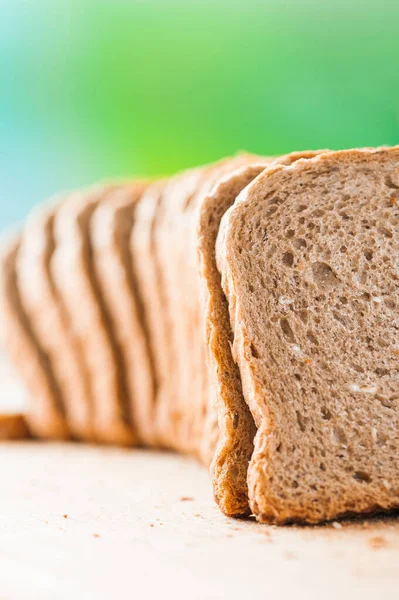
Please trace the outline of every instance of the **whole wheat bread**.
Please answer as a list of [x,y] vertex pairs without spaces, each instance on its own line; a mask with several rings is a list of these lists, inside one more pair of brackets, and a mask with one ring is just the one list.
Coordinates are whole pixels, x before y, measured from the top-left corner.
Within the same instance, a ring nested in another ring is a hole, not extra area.
[[224,291],[228,300],[233,337],[233,355],[239,366],[244,396],[257,426],[254,451],[248,470],[249,496],[252,510],[259,521],[276,522],[299,521],[316,522],[348,513],[366,512],[398,506],[398,354],[397,334],[399,327],[397,308],[399,235],[398,220],[399,148],[336,152],[266,170],[242,192],[235,204],[223,218],[217,244],[217,258]]

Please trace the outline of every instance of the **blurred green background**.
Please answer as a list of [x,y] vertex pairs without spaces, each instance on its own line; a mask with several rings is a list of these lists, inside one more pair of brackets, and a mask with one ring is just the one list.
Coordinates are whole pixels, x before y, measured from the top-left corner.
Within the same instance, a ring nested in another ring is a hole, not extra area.
[[69,188],[120,175],[158,175],[221,157],[242,149],[267,155],[298,149],[326,147],[332,148],[399,143],[399,0],[333,0],[329,2],[312,0],[185,0],[56,0],[0,0],[0,229],[22,218],[35,202],[63,188]]

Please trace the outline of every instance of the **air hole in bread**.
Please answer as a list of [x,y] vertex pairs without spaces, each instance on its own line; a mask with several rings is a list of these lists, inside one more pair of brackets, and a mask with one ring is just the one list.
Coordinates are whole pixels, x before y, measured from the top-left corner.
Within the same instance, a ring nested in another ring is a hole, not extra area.
[[396,304],[392,299],[388,298],[384,300],[384,302],[388,308],[393,309],[397,308],[396,307]]
[[299,317],[304,324],[306,324],[308,320],[308,314],[306,310],[303,310],[298,313],[299,315]]
[[353,478],[357,481],[361,483],[370,483],[371,481],[369,474],[363,471],[357,471],[353,474]]
[[374,442],[376,442],[379,447],[381,447],[385,446],[388,440],[388,436],[384,433],[376,430],[378,429],[373,428],[372,431],[372,438]]
[[399,189],[399,185],[398,185],[394,182],[393,181],[391,176],[389,175],[387,175],[385,179],[385,185],[390,188],[393,189]]
[[308,208],[308,206],[304,204],[302,204],[297,207],[297,211],[298,213],[302,212]]
[[381,337],[378,337],[376,341],[378,345],[382,348],[387,348],[390,344],[388,343],[390,342],[385,339]]
[[316,285],[321,288],[327,290],[331,289],[337,286],[340,282],[339,278],[336,276],[331,268],[327,263],[323,262],[313,262],[312,267],[313,278]]
[[371,261],[373,257],[373,251],[371,250],[366,250],[364,253],[364,255],[366,259],[366,260]]
[[290,252],[286,252],[283,254],[282,261],[284,264],[285,265],[289,267],[292,267],[294,262],[294,255]]
[[285,318],[284,318],[280,320],[280,325],[283,333],[286,339],[291,343],[295,343],[296,341],[293,331],[287,319]]
[[302,432],[305,432],[306,428],[306,420],[303,416],[299,411],[296,411],[296,416],[299,427]]
[[338,311],[333,311],[333,316],[343,327],[347,328],[348,324],[348,321],[346,317],[340,313],[336,312]]
[[250,346],[250,350],[253,357],[257,359],[259,358],[259,353],[255,346],[252,343]]
[[331,438],[333,442],[339,445],[346,447],[347,445],[347,439],[346,435],[344,431],[341,427],[336,427],[332,430],[331,434]]
[[[379,367],[375,369],[374,372],[378,377],[383,377],[390,374],[390,370],[382,367]],[[387,343],[386,346],[388,345]]]
[[332,416],[330,411],[327,407],[323,406],[322,406],[320,410],[321,410],[321,414],[323,419],[327,421],[329,421],[330,420]]
[[385,236],[386,237],[391,238],[393,237],[393,233],[387,228],[383,226],[379,226],[381,227],[378,227],[378,232]]
[[269,217],[272,215],[278,210],[278,206],[276,205],[272,205],[268,210],[266,214],[267,214],[268,218]]
[[295,247],[293,248],[300,249],[305,248],[307,245],[305,239],[301,238],[300,238],[293,240],[292,245]]
[[376,395],[375,398],[380,401],[381,405],[385,407],[385,408],[392,409],[394,408],[394,399],[390,398],[386,398],[379,395]]
[[295,235],[295,231],[291,229],[286,232],[286,237],[290,239],[294,237]]
[[363,373],[365,372],[363,368],[359,365],[355,363],[350,363],[352,367],[356,372],[364,374]]
[[307,335],[306,333],[308,339],[312,344],[317,345],[318,343],[317,339],[314,334],[310,331],[307,331]]
[[314,217],[322,217],[325,213],[325,211],[321,209],[317,209],[313,211],[312,210],[311,216]]
[[275,197],[271,197],[269,201],[269,205],[279,204],[278,203],[280,202],[280,198],[276,196]]

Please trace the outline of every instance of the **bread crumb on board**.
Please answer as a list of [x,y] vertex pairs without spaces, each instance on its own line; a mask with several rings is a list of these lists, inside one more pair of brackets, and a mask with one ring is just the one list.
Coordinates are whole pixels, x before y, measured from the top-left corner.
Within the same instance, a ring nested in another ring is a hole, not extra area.
[[387,540],[382,536],[374,536],[368,540],[368,544],[370,548],[375,549],[379,549],[387,546]]
[[332,528],[339,530],[337,529],[342,529],[343,525],[340,523],[336,521],[332,522]]
[[180,499],[181,502],[189,501],[193,501],[194,499],[193,497],[185,496],[181,496]]

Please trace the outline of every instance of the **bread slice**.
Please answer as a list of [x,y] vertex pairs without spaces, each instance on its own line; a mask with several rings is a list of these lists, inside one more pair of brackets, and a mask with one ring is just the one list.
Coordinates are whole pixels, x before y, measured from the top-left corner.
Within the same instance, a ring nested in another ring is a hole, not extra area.
[[74,438],[88,441],[93,440],[92,419],[89,397],[88,379],[79,355],[79,350],[71,333],[69,319],[53,282],[50,265],[55,247],[53,227],[56,212],[66,197],[55,198],[49,205],[38,208],[32,212],[25,225],[22,237],[20,250],[18,254],[17,271],[18,284],[23,304],[30,321],[32,329],[41,347],[46,353],[59,388],[70,431]]
[[128,421],[129,412],[127,386],[120,368],[122,363],[114,337],[112,327],[94,270],[91,240],[89,234],[90,220],[99,203],[106,198],[109,193],[115,190],[115,186],[102,186],[81,194],[77,193],[70,196],[57,212],[54,225],[56,247],[51,264],[52,275],[60,297],[69,316],[71,327],[76,343],[80,350],[80,358],[89,376],[90,396],[94,434],[98,441],[123,445],[132,445],[136,440]]
[[[247,484],[247,468],[253,449],[253,440],[256,431],[252,416],[242,396],[241,382],[238,368],[233,359],[230,346],[232,339],[227,301],[222,290],[220,276],[216,266],[215,245],[221,219],[226,210],[232,205],[238,195],[267,165],[265,161],[244,166],[235,170],[220,180],[210,193],[204,196],[198,214],[197,240],[200,269],[200,280],[202,284],[202,307],[205,324],[205,339],[208,352],[209,375],[207,379],[208,387],[208,405],[202,440],[201,455],[204,463],[209,463],[212,459],[211,473],[215,497],[218,504],[226,515],[242,515],[249,512]],[[220,444],[216,444],[220,437]]]
[[[147,336],[143,327],[141,311],[138,302],[137,280],[130,251],[130,241],[135,215],[136,206],[145,189],[145,184],[140,182],[125,186],[110,194],[95,210],[91,224],[91,236],[93,247],[93,263],[97,279],[112,326],[122,362],[121,367],[125,374],[129,394],[130,408],[130,420],[132,428],[140,442],[147,444],[153,443],[153,420],[151,413],[151,406],[154,394],[154,381],[149,353]],[[138,256],[139,262],[142,257]]]
[[397,270],[398,254],[399,148],[335,152],[266,170],[246,188],[223,218],[217,244],[217,261],[229,307],[233,337],[233,356],[239,366],[244,396],[257,426],[254,451],[248,471],[249,496],[252,510],[259,521],[281,523],[293,521],[316,522],[348,514],[398,507],[398,396],[397,293],[399,278]]
[[47,356],[41,349],[33,333],[30,322],[24,310],[17,285],[16,272],[16,263],[21,237],[17,235],[4,242],[0,257],[0,309],[1,325],[0,330],[1,340],[5,353],[9,356],[28,391],[30,399],[26,417],[32,432],[35,436],[47,439],[64,439],[68,437],[68,430],[62,406],[59,401],[59,391],[53,376]]
[[167,437],[165,431],[165,426],[158,430],[157,413],[157,403],[169,375],[167,326],[164,315],[165,301],[163,295],[162,278],[163,274],[159,271],[157,259],[155,252],[155,229],[163,208],[164,192],[168,180],[159,180],[150,185],[140,199],[136,207],[134,221],[130,239],[130,251],[136,283],[136,292],[137,304],[143,330],[146,338],[149,363],[152,371],[153,383],[152,389],[143,386],[144,380],[138,378],[140,405],[140,428],[143,432],[143,439],[152,445],[168,447]]
[[187,363],[188,359],[185,325],[186,311],[191,303],[198,301],[187,286],[187,254],[184,242],[188,224],[182,218],[182,212],[205,176],[206,168],[199,168],[186,171],[175,176],[169,183],[164,193],[160,213],[157,219],[154,238],[155,253],[158,270],[159,291],[163,299],[163,314],[166,348],[165,363],[166,373],[157,397],[157,424],[165,446],[183,452],[190,452],[188,444],[195,444],[193,438],[188,440],[186,422],[192,412],[193,404],[187,400],[187,395],[194,387],[195,381],[188,381]]

